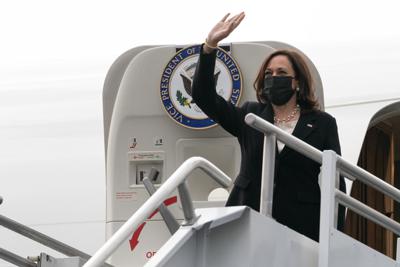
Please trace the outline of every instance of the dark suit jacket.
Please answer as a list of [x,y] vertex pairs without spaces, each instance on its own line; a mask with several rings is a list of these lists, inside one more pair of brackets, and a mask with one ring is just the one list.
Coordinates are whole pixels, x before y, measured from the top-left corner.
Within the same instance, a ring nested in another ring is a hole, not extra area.
[[[263,104],[256,102],[245,102],[242,107],[237,107],[226,101],[216,93],[213,75],[216,57],[214,53],[206,55],[201,53],[193,81],[192,90],[194,102],[210,117],[238,139],[241,149],[241,162],[240,171],[235,181],[235,185],[229,197],[227,205],[247,205],[255,210],[259,210],[260,200],[261,177],[263,146],[263,134],[245,124],[244,119],[246,114],[253,113],[273,123],[273,110],[271,104]],[[281,152],[276,152],[275,179],[274,183],[273,216],[277,221],[317,241],[319,236],[320,192],[318,177],[321,165],[285,146]],[[302,112],[294,130],[293,135],[320,150],[333,150],[340,155],[340,148],[336,122],[333,117],[323,111],[311,111],[309,112]],[[343,229],[344,217],[344,210],[341,206],[339,213],[338,229]],[[340,186],[345,192],[345,180],[341,177]]]

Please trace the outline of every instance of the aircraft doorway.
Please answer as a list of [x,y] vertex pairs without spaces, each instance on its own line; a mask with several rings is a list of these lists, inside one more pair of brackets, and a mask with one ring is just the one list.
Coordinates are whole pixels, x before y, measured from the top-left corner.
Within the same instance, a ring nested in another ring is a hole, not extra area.
[[[400,186],[400,102],[386,107],[376,114],[371,121],[370,126],[366,134],[358,160],[358,166],[379,177],[399,189]],[[390,257],[394,258],[396,249],[397,236],[390,231],[383,228],[376,224],[353,212],[348,210],[346,218],[345,232],[354,238],[374,249]],[[362,183],[354,181],[351,191],[351,196],[393,219],[400,222],[400,205],[387,196]]]

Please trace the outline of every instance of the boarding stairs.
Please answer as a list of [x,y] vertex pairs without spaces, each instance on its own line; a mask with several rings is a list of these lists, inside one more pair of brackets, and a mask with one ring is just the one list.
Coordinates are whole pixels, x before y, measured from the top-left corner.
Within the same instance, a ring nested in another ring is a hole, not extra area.
[[[338,188],[340,175],[353,180],[358,180],[374,188],[400,203],[400,191],[377,177],[350,163],[332,151],[320,151],[253,114],[248,114],[245,119],[246,123],[264,134],[264,148],[260,210],[260,214],[245,206],[194,209],[186,183],[187,176],[196,169],[201,169],[225,188],[231,183],[231,179],[208,160],[198,157],[193,157],[187,160],[167,179],[157,191],[146,181],[145,185],[151,196],[91,258],[77,253],[63,253],[70,256],[68,264],[36,265],[15,265],[20,266],[35,266],[74,267],[79,266],[90,267],[101,266],[131,234],[155,209],[160,208],[172,236],[147,263],[145,267],[162,266],[185,267],[189,266],[204,267],[234,266],[301,267],[389,267],[400,266],[399,240],[396,261],[370,248],[336,229],[338,203],[365,217],[398,235],[400,234],[400,224],[373,209],[343,193]],[[319,179],[321,191],[320,234],[319,243],[308,238],[275,221],[272,217],[273,183],[275,148],[277,139],[298,152],[321,164],[321,171]],[[161,204],[177,188],[179,193],[185,220],[180,226],[171,215]],[[79,262],[72,263],[72,257],[80,257]],[[0,256],[4,259],[4,253],[0,249]],[[134,266],[134,263],[127,263],[127,266]],[[42,255],[44,259],[49,255]]]

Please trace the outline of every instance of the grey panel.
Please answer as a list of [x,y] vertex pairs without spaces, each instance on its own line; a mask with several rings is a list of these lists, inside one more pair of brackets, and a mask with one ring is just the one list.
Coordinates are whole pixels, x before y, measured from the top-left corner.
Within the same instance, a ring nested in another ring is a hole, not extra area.
[[[293,267],[308,267],[317,266],[318,256],[318,243],[278,223],[274,220],[264,216],[246,207],[243,215],[237,218],[233,218],[215,224],[216,227],[210,227],[214,223],[203,219],[212,216],[206,213],[211,209],[200,209],[196,210],[203,218],[198,224],[193,226],[194,233],[186,241],[182,239],[173,241],[169,241],[162,247],[158,253],[146,266],[206,266],[210,267],[215,266],[235,266],[240,267],[244,266]],[[243,207],[230,207],[228,208],[218,208],[219,211],[242,208]],[[181,231],[191,232],[187,229],[181,227],[177,234]],[[174,250],[175,245],[181,249]],[[219,217],[214,215],[214,219]]]
[[367,267],[392,267],[397,266],[395,261],[388,257],[363,244],[356,240],[336,230],[332,229],[331,234],[329,256],[329,267],[338,267],[349,266],[354,267],[358,266]]

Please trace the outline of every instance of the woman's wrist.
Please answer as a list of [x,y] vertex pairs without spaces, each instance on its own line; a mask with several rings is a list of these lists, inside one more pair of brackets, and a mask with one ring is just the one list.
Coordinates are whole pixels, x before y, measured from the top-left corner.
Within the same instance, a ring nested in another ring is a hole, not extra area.
[[203,50],[204,52],[208,54],[212,52],[213,52],[213,50],[217,49],[218,45],[216,43],[215,45],[209,42],[207,38],[204,43]]
[[205,41],[205,45],[211,49],[217,49],[218,45],[218,41],[215,45],[214,42],[209,41],[206,37]]

